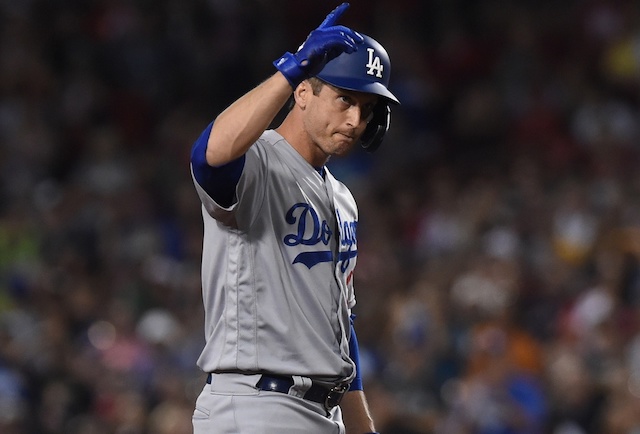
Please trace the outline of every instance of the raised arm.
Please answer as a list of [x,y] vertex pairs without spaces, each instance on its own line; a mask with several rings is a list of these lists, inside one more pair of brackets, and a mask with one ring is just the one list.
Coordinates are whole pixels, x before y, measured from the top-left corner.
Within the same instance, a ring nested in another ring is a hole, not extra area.
[[293,89],[282,73],[277,72],[271,77],[238,99],[221,113],[214,122],[208,141],[206,156],[207,163],[212,166],[220,166],[236,159],[245,153],[248,149],[260,136],[273,120],[288,99]]
[[318,28],[311,32],[305,41],[294,55],[288,52],[273,62],[278,72],[234,102],[218,116],[214,123],[208,140],[206,156],[207,163],[212,166],[220,166],[238,158],[246,152],[273,120],[299,83],[321,71],[325,64],[343,52],[351,53],[357,49],[357,44],[363,43],[363,37],[349,28],[334,24],[348,7],[348,3],[343,3],[328,15]]

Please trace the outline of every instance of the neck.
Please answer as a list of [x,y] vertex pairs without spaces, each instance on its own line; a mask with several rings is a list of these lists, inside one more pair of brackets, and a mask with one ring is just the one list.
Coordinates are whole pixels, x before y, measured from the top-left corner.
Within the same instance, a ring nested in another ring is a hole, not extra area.
[[299,126],[303,125],[302,119],[295,119],[296,117],[292,110],[282,123],[276,130],[308,163],[317,168],[324,166],[330,157],[324,153],[311,138],[307,132]]

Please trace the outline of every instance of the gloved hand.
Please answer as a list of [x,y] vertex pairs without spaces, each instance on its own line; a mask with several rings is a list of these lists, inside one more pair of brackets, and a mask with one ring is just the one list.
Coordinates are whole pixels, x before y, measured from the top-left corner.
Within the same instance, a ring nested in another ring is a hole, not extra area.
[[272,64],[284,75],[291,85],[295,89],[300,82],[319,73],[328,62],[344,52],[351,53],[357,50],[357,45],[364,41],[363,37],[358,33],[344,26],[336,26],[335,24],[339,18],[350,5],[345,2],[332,11],[318,27],[310,33],[304,43],[300,46],[295,54],[287,52]]

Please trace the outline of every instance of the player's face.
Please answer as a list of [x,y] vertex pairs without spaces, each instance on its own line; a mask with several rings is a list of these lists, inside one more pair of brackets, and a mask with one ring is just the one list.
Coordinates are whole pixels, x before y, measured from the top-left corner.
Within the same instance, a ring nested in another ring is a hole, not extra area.
[[372,115],[372,111],[379,97],[374,94],[344,90],[325,84],[317,95],[313,95],[307,107],[307,112],[305,118],[305,129],[317,147],[327,156],[344,154],[357,143]]

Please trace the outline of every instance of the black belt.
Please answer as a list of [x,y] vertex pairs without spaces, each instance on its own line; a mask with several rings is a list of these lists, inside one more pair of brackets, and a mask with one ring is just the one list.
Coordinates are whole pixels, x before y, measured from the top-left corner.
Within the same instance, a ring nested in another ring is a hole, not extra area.
[[[349,389],[349,383],[340,383],[332,387],[323,386],[317,383],[313,383],[303,396],[304,399],[323,404],[326,410],[329,411],[340,403],[344,395]],[[290,389],[294,384],[293,378],[289,376],[262,375],[256,386],[260,390],[276,392],[288,394]],[[207,379],[207,383],[211,384],[213,374],[209,373]]]

